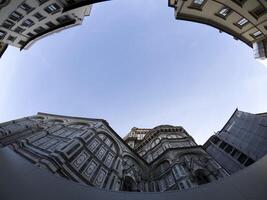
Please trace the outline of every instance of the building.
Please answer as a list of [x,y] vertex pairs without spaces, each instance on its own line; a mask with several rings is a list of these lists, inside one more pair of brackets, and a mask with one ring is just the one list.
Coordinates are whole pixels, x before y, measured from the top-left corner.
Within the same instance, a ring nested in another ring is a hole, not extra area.
[[266,38],[267,32],[267,14],[266,10],[267,6],[267,0],[169,0],[169,6],[174,8],[175,12],[176,19],[196,22],[206,24],[216,28],[233,36],[234,38],[242,41],[249,46],[254,49],[254,56],[256,59],[265,60],[267,57],[267,42]]
[[[106,0],[18,0],[14,1],[8,0],[0,0],[0,43],[0,55],[2,55],[6,49],[7,45],[15,46],[21,49],[26,49],[37,40],[47,35],[82,23],[84,16],[89,16],[93,3],[108,1]],[[174,8],[176,19],[192,21],[209,25],[214,27],[233,36],[234,38],[242,41],[253,49],[255,58],[262,62],[266,62],[267,54],[267,14],[266,10],[267,4],[266,0],[168,0],[169,7]],[[3,48],[3,43],[6,46]]]
[[193,138],[187,133],[183,127],[177,126],[164,125],[158,126],[152,129],[143,129],[133,128],[127,136],[123,140],[109,125],[106,120],[63,116],[40,113],[36,115],[0,124],[0,147],[10,146],[17,153],[25,158],[37,166],[43,168],[52,173],[70,180],[83,184],[115,191],[128,191],[149,192],[177,190],[182,190],[195,187],[228,176],[228,174],[201,146],[196,144]]
[[8,46],[8,45],[2,42],[0,42],[0,59],[6,50]]
[[253,114],[240,111],[236,110],[233,114],[229,120],[221,130],[210,138],[204,145],[204,147],[209,154],[222,166],[231,174],[236,172],[252,164],[260,159],[267,154],[267,113],[257,114]]
[[84,17],[90,15],[91,10],[92,6],[91,3],[96,2],[91,0],[87,1],[83,0],[18,0],[14,1],[8,0],[1,0],[0,3],[0,57],[6,49],[7,45],[10,45],[21,49],[28,49],[33,43],[42,38],[50,34],[78,25],[82,23]]

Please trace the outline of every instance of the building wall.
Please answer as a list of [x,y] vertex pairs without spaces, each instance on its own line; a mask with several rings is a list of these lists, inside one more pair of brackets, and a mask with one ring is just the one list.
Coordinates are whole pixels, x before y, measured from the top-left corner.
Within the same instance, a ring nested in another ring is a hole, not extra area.
[[[27,48],[39,39],[45,36],[62,30],[66,28],[81,24],[84,17],[85,16],[89,15],[92,7],[91,5],[81,4],[79,2],[87,2],[80,0],[69,1],[53,0],[18,0],[14,1],[4,0],[4,4],[0,5],[0,41],[6,44],[17,47],[22,49]],[[79,5],[81,6],[74,6]]]
[[[227,172],[211,157],[204,151],[202,147],[196,144],[191,136],[181,127],[177,127],[166,125],[144,130],[136,129],[143,137],[133,132],[125,138],[126,142],[118,136],[105,120],[68,117],[41,113],[35,116],[28,117],[4,123],[0,125],[0,145],[3,147],[8,145],[18,153],[37,166],[46,169],[55,174],[70,180],[84,184],[115,191],[130,191],[149,192],[175,190],[182,190],[190,188],[228,176]],[[141,141],[132,149],[127,143],[131,137],[137,137]]]
[[74,181],[88,185],[92,185],[97,187],[114,190],[120,190],[122,184],[123,172],[123,163],[126,156],[135,157],[129,148],[125,146],[112,131],[104,120],[85,120],[75,119],[46,115],[39,115],[2,124],[0,129],[1,135],[1,142],[2,146],[11,145],[15,151],[22,155],[36,165],[47,169],[53,173]]
[[265,114],[257,115],[244,112],[236,110],[232,116],[220,132],[217,133],[213,136],[206,142],[204,146],[207,152],[213,157],[226,169],[231,173],[233,173],[248,166],[263,157],[267,152],[267,119]]
[[143,129],[133,128],[125,138],[126,143],[130,144],[133,148],[149,165],[151,169],[149,175],[150,180],[147,184],[148,191],[157,191],[180,190],[196,187],[201,184],[205,183],[228,176],[228,174],[216,161],[203,150],[201,146],[197,145],[192,137],[188,134],[184,128],[179,126],[162,125],[151,129]]
[[254,47],[254,52],[255,58],[260,59],[266,59],[267,54],[266,53],[267,46],[265,41],[267,33],[267,12],[266,10],[267,6],[267,2],[264,0],[185,0],[169,0],[169,6],[173,7],[175,11],[175,17],[180,20],[192,21],[209,25],[214,27],[233,36],[234,38],[242,41],[251,47]]

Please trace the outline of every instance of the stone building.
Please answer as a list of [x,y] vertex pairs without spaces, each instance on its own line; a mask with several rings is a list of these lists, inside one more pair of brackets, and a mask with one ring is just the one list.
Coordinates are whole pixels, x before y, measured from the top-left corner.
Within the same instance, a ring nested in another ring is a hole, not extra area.
[[267,0],[169,0],[169,6],[174,8],[175,14],[176,19],[196,22],[206,24],[216,28],[233,36],[234,38],[242,41],[254,49],[254,58],[261,60],[265,60],[267,56],[267,42],[266,38],[267,32],[267,9]]
[[253,114],[236,110],[233,114],[229,120],[221,130],[210,138],[204,145],[204,147],[208,153],[226,169],[231,174],[236,172],[252,164],[256,161],[260,159],[267,154],[267,113],[257,114]]
[[[75,25],[81,24],[84,17],[90,14],[93,3],[104,2],[108,0],[18,0],[14,1],[10,0],[0,0],[0,57],[6,49],[7,45],[15,46],[21,49],[26,49],[37,40],[47,35]],[[266,10],[267,4],[267,0],[168,0],[169,7],[174,8],[176,19],[192,21],[209,25],[229,34],[235,38],[242,41],[254,50],[254,57],[260,61],[266,62],[267,54],[267,41],[266,37],[267,33],[267,14]],[[4,48],[1,48],[1,43],[5,44]]]
[[95,1],[90,0],[84,1],[86,0],[1,0],[0,3],[0,57],[6,49],[7,45],[10,45],[21,49],[26,49],[36,41],[50,34],[78,25],[82,23],[84,17],[89,15],[91,11],[92,5],[89,4]]
[[115,132],[105,120],[54,115],[42,113],[36,115],[0,124],[0,147],[9,146],[16,152],[37,166],[45,169],[54,174],[79,183],[115,191],[132,191],[147,192],[177,190],[182,190],[190,188],[228,176],[228,174],[201,146],[196,144],[193,138],[182,127],[166,125],[158,126],[152,129],[143,129],[133,128],[127,136],[123,139]]

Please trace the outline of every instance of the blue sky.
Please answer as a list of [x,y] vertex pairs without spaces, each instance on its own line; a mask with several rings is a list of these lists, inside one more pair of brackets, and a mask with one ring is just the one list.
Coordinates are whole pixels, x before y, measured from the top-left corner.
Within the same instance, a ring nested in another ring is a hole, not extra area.
[[241,42],[224,33],[220,34],[218,30],[208,26],[200,24],[175,20],[173,9],[167,6],[167,0],[116,0],[94,5],[91,16],[84,19],[83,25],[51,35],[37,42],[28,50],[20,52],[15,48],[10,47],[0,61],[0,122],[36,114],[38,111],[56,114],[106,119],[119,135],[124,136],[133,126],[148,128],[163,124],[181,125],[194,137],[199,144],[203,144],[214,132],[220,130],[237,107],[241,110],[254,113],[267,112],[267,68],[253,59],[253,50]]

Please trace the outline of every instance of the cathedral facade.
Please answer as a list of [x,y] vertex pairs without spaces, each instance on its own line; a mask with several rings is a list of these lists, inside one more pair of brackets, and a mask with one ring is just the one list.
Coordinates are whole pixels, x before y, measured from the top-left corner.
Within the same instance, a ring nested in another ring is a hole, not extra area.
[[114,191],[158,192],[174,190],[182,190],[195,187],[228,176],[228,172],[219,164],[199,145],[193,139],[182,126],[161,125],[151,129],[145,129],[133,128],[127,136],[123,139],[111,128],[107,121],[100,119],[95,119],[63,116],[39,113],[37,115],[16,120],[0,124],[0,147],[8,146],[38,167],[43,168],[56,175],[78,183]]

